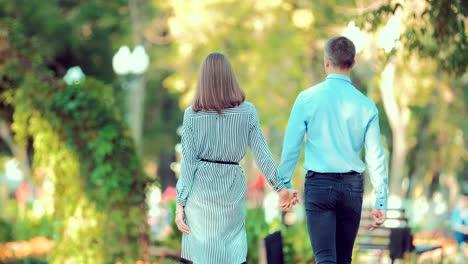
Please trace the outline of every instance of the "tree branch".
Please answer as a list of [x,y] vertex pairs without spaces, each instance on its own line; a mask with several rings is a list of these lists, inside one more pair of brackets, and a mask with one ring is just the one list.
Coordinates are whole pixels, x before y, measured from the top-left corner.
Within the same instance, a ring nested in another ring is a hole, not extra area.
[[392,130],[396,129],[398,124],[400,123],[400,111],[398,107],[394,93],[394,86],[395,66],[393,62],[389,62],[385,67],[382,73],[382,76],[380,84],[380,88],[382,96],[383,105],[389,121]]

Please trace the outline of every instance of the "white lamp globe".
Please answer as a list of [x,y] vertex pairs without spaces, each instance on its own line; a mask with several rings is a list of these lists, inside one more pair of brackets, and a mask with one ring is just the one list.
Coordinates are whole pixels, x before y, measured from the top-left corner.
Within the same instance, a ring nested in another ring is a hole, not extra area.
[[131,55],[130,65],[131,65],[130,69],[131,73],[138,74],[143,74],[147,69],[149,65],[149,57],[144,48],[142,45],[138,45],[134,50],[132,54]]
[[116,74],[120,75],[124,75],[129,73],[131,68],[130,69],[131,66],[129,62],[131,59],[131,54],[130,50],[128,46],[122,46],[122,48],[121,46],[115,55],[114,55],[112,63],[113,68]]

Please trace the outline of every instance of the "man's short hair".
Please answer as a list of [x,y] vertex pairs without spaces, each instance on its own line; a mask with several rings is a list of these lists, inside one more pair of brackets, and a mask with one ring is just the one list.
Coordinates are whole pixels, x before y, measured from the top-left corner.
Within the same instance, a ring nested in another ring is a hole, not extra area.
[[328,40],[325,46],[325,55],[331,62],[333,66],[338,68],[347,69],[351,68],[354,62],[355,55],[356,51],[355,52],[355,47],[352,41],[347,38],[343,36],[338,36],[332,38]]

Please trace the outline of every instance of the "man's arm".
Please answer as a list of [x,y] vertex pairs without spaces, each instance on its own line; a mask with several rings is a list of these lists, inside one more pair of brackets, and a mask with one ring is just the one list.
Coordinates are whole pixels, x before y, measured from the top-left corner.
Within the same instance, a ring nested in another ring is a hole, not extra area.
[[284,139],[280,165],[279,168],[279,177],[287,188],[291,189],[292,187],[291,181],[293,173],[295,169],[300,154],[306,128],[306,121],[304,107],[303,103],[301,99],[301,94],[297,98],[291,111]]
[[459,208],[455,208],[452,214],[451,219],[451,225],[453,230],[464,234],[468,234],[468,226],[464,225],[461,216],[461,211]]
[[378,113],[377,109],[374,105],[374,111],[366,129],[365,140],[365,148],[366,154],[365,156],[371,181],[375,194],[375,208],[385,210],[387,209],[388,192],[388,177],[387,166],[385,158],[384,150],[381,143]]

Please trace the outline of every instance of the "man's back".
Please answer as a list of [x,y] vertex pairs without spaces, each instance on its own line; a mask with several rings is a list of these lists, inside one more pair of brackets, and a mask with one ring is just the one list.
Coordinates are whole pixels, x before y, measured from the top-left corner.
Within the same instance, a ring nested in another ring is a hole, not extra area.
[[380,141],[380,132],[377,108],[373,102],[362,94],[353,86],[349,77],[338,74],[330,74],[325,81],[302,92],[297,98],[291,112],[284,139],[282,154],[282,161],[279,167],[279,176],[288,188],[292,188],[291,179],[301,151],[304,135],[306,136],[304,170],[309,171],[328,173],[344,173],[353,172],[363,173],[367,167],[360,157],[361,148],[365,145],[366,153],[365,158],[367,163],[371,181],[376,196],[375,207],[381,209],[387,208],[387,172],[384,151]]
[[376,113],[375,105],[352,85],[350,79],[344,75],[335,75],[329,75],[325,81],[301,93],[298,99],[304,106],[304,110],[306,126],[306,161],[305,165],[311,170],[318,172],[339,172],[362,171],[366,168],[360,157],[360,152],[364,143],[366,130],[369,123],[372,118]]

